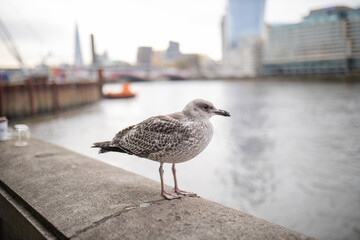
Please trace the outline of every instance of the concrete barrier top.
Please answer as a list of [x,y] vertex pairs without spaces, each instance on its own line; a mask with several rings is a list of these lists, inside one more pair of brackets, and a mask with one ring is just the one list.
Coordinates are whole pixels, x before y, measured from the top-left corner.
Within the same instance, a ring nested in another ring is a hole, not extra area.
[[0,142],[0,228],[3,238],[11,236],[22,239],[165,239],[313,239],[304,235],[280,226],[204,199],[187,197],[170,201],[162,198],[159,193],[159,183],[146,178],[87,157],[37,139],[31,139],[30,146],[21,148],[14,147],[11,142]]

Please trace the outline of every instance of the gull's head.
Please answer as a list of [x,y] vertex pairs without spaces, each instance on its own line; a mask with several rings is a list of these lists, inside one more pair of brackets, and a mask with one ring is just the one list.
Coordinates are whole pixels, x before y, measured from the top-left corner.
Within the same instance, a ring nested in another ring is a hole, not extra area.
[[216,115],[220,115],[229,117],[230,113],[224,110],[218,109],[210,102],[206,100],[200,99],[196,99],[185,105],[187,106],[183,109],[183,113],[189,117],[203,119],[203,118],[208,119],[213,116]]

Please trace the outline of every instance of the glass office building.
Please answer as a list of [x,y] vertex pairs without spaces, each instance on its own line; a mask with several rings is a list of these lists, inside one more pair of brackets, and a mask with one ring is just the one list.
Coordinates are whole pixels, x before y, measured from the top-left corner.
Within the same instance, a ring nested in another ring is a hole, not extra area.
[[221,25],[222,29],[222,43],[223,65],[223,75],[236,77],[249,76],[254,76],[258,75],[261,68],[261,51],[264,28],[264,14],[265,0],[228,0],[228,4],[225,16],[223,17]]
[[302,22],[295,24],[274,25],[269,26],[268,39],[264,47],[263,62],[263,75],[269,75],[294,74],[316,74],[339,73],[346,73],[359,71],[360,67],[360,9],[354,9],[346,7],[332,7],[312,11]]
[[352,10],[351,10],[347,12],[348,30],[348,32],[350,40],[350,51],[351,51],[349,60],[348,65],[348,70],[351,71],[360,73],[360,8]]
[[226,17],[227,26],[228,30],[227,32],[230,45],[231,48],[236,48],[241,38],[252,36],[261,36],[263,32],[264,20],[263,16],[264,14],[264,10],[265,0],[228,0],[228,7]]

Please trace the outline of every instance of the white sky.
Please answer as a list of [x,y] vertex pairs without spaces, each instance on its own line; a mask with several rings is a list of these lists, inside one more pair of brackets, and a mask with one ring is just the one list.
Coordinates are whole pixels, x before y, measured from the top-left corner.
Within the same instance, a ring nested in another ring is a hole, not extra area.
[[[26,65],[31,66],[39,64],[46,55],[51,54],[46,63],[52,65],[74,62],[74,37],[75,22],[78,23],[84,63],[90,63],[91,58],[90,47],[90,34],[94,33],[97,53],[103,53],[106,49],[111,60],[120,60],[135,63],[137,48],[141,46],[150,46],[157,50],[166,50],[169,40],[180,42],[180,50],[184,53],[197,53],[207,55],[216,60],[221,60],[221,31],[220,26],[221,18],[225,12],[227,1],[221,0],[87,0],[0,0],[0,17],[10,32]],[[296,22],[308,14],[309,10],[336,5],[344,5],[352,7],[360,7],[360,0],[267,0],[265,11],[265,22],[270,23],[277,23]],[[7,50],[4,44],[0,39],[0,67],[16,67],[17,63]]]

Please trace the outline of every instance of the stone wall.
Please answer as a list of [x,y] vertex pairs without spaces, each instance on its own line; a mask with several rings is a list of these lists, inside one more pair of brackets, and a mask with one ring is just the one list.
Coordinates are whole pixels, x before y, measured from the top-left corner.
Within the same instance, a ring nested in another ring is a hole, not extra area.
[[[13,146],[11,141],[0,142],[0,239],[313,239],[280,226],[221,205],[202,198],[186,197],[170,201],[163,199],[160,195],[160,183],[73,152],[37,139],[31,139],[30,146],[21,148]],[[171,191],[171,187],[167,186],[167,190]]]

